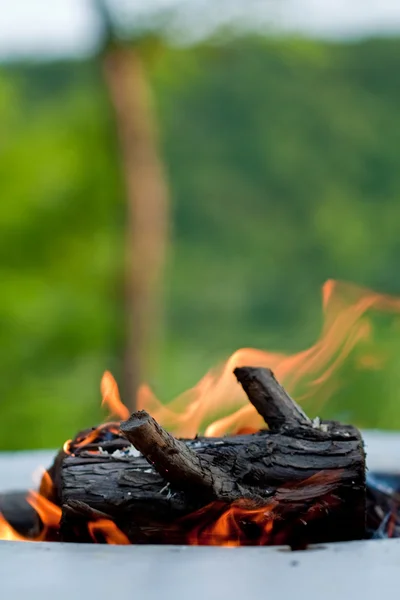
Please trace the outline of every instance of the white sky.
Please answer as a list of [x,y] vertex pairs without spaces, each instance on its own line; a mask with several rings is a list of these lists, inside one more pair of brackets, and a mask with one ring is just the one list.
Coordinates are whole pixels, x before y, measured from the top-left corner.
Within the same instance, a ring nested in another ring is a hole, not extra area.
[[[259,29],[272,28],[331,38],[400,33],[400,0],[108,0],[119,7],[120,23],[142,22],[145,17],[151,24],[160,8],[173,6],[178,8],[175,14],[174,30],[184,31],[187,36],[195,39],[207,33],[220,24],[233,22],[253,25]],[[0,0],[0,59],[17,57],[70,56],[88,54],[94,50],[98,37],[99,23],[90,0]]]

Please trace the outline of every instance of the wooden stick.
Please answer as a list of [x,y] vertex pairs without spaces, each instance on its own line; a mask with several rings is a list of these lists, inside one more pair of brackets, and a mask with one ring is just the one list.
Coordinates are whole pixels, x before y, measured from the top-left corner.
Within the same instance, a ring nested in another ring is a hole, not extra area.
[[242,367],[234,370],[235,375],[241,384],[249,399],[258,412],[264,419],[271,431],[278,430],[284,426],[289,427],[293,427],[304,426],[311,427],[312,423],[300,407],[288,394],[275,378],[271,370],[264,368]]
[[228,493],[232,493],[232,499],[238,496],[234,480],[226,473],[199,456],[183,442],[175,438],[160,426],[154,418],[149,415],[146,411],[142,410],[132,414],[128,420],[120,424],[121,431],[125,436],[147,459],[161,476],[171,483],[178,485],[180,489],[201,488],[207,488],[218,498],[223,491],[224,498]]

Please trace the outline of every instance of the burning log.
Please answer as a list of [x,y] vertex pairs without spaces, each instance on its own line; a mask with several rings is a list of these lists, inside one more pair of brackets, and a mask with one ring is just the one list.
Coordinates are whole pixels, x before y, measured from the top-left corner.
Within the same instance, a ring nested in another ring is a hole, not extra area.
[[235,370],[235,374],[255,408],[264,419],[270,429],[251,434],[213,438],[199,437],[189,440],[178,440],[168,433],[145,411],[137,412],[120,425],[120,434],[102,444],[80,447],[70,456],[60,454],[53,467],[53,480],[59,482],[58,496],[62,507],[61,537],[66,541],[90,541],[94,536],[88,525],[104,520],[115,524],[127,539],[134,543],[178,543],[289,544],[293,547],[302,547],[310,543],[357,539],[365,537],[365,454],[361,436],[356,428],[333,422],[311,421],[280,385],[268,369],[244,367]]

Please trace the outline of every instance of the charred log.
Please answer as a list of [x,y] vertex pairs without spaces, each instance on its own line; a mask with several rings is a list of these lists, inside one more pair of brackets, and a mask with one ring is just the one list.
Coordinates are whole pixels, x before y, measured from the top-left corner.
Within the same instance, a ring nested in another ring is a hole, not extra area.
[[[218,438],[197,438],[193,440],[177,440],[163,429],[152,417],[143,411],[133,414],[129,420],[121,424],[121,433],[141,452],[117,458],[106,453],[93,455],[81,450],[80,455],[64,457],[59,463],[60,497],[63,508],[62,535],[64,540],[84,541],[87,523],[93,511],[113,520],[133,543],[187,543],[194,527],[199,529],[197,543],[207,543],[211,523],[222,516],[230,506],[239,516],[237,526],[241,543],[283,543],[298,547],[314,542],[359,539],[365,537],[365,456],[362,439],[356,428],[331,422],[313,424],[276,381],[271,372],[265,369],[243,368],[234,371],[251,401],[271,429],[252,434]],[[268,534],[265,538],[266,527],[246,516],[250,509],[263,508],[262,514],[269,515]]]

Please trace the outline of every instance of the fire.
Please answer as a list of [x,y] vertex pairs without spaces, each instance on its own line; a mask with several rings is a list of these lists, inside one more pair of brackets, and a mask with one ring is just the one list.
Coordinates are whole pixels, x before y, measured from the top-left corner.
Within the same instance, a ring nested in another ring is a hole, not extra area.
[[106,405],[110,409],[110,414],[117,417],[122,420],[128,419],[130,414],[128,408],[121,402],[118,386],[112,374],[107,370],[103,375],[101,382],[102,405]]
[[21,535],[17,532],[13,528],[7,521],[0,512],[0,540],[7,541],[28,541],[27,538]]
[[[400,298],[374,292],[349,283],[329,280],[322,286],[322,304],[324,319],[321,335],[314,345],[293,355],[250,348],[239,349],[223,364],[211,370],[192,388],[186,391],[167,405],[158,400],[148,385],[142,385],[138,391],[137,408],[146,410],[167,429],[179,437],[194,437],[199,431],[210,437],[228,434],[249,433],[256,431],[265,425],[253,406],[249,404],[241,387],[237,385],[233,372],[236,367],[246,365],[271,368],[288,391],[296,396],[297,401],[302,402],[312,399],[327,402],[336,390],[333,376],[356,346],[371,337],[372,329],[368,314],[370,310],[400,313]],[[129,410],[121,401],[117,383],[110,372],[106,370],[101,381],[102,404],[108,407],[111,415],[124,419],[129,418]],[[384,357],[366,354],[359,358],[359,364],[365,368],[378,369],[383,365]],[[103,427],[108,427],[112,424],[104,424],[89,433],[84,439],[76,441],[75,446],[81,448],[95,440]],[[70,444],[66,443],[64,450],[69,451]]]
[[[103,375],[101,380],[100,389],[102,397],[102,406],[106,406],[109,410],[108,418],[115,417],[121,420],[129,418],[129,410],[122,402],[120,396],[118,386],[112,374],[107,370]],[[63,451],[67,454],[73,454],[75,450],[84,448],[92,443],[97,443],[103,434],[119,434],[119,422],[108,421],[88,431],[83,435],[79,436],[73,440],[69,439],[63,444]],[[94,452],[89,447],[86,452]]]
[[43,470],[43,477],[40,485],[41,493],[31,490],[28,493],[26,499],[35,511],[40,519],[41,527],[39,532],[30,536],[25,536],[19,533],[9,524],[0,512],[0,540],[17,541],[29,541],[38,542],[56,538],[58,533],[61,516],[61,508],[51,501],[45,496],[50,496],[53,490],[53,483],[48,472]]
[[[315,344],[309,348],[291,355],[248,348],[239,349],[223,364],[207,373],[197,384],[167,405],[163,405],[148,386],[143,385],[138,392],[137,407],[148,411],[159,423],[179,437],[193,437],[202,430],[208,436],[255,432],[266,425],[247,399],[232,373],[236,367],[246,365],[271,368],[290,393],[295,392],[296,399],[303,402],[313,398],[329,400],[335,390],[334,375],[356,345],[371,338],[372,326],[369,317],[370,309],[400,314],[400,299],[361,288],[351,284],[329,280],[322,287],[322,300],[324,322],[321,334]],[[188,529],[188,544],[199,544],[235,546],[250,543],[263,545],[270,542],[272,536],[279,540],[280,503],[284,502],[285,486],[282,486],[279,499],[263,506],[251,506],[248,501],[237,501],[228,506],[215,502],[184,518]],[[43,526],[35,537],[30,538],[20,535],[0,513],[0,540],[41,541],[57,535],[61,516],[61,508],[50,500],[53,496],[53,482],[45,471],[40,488],[41,492],[29,491],[27,500],[37,513]],[[77,450],[94,453],[99,442],[119,433],[119,422],[107,422],[64,443],[64,452],[71,455]],[[113,544],[130,544],[129,540],[111,519],[100,518],[88,523],[88,533],[94,542]],[[101,380],[102,405],[108,406],[111,416],[126,420],[129,416],[129,409],[122,403],[116,381],[110,372],[106,371]],[[298,483],[296,488],[302,501],[311,484],[325,490],[329,487],[329,478],[338,475],[322,473],[304,487]],[[365,352],[358,360],[364,368],[381,369],[385,357]],[[308,518],[318,518],[318,513],[336,500],[327,493],[322,504],[307,507]]]
[[50,529],[58,530],[61,517],[61,508],[34,490],[30,490],[27,497],[27,502],[29,503],[39,516],[43,524],[43,528],[38,539],[33,541],[42,541],[48,538],[48,533]]
[[[119,432],[119,423],[115,422],[106,422],[91,430],[86,434],[75,439],[73,442],[74,449],[83,448],[89,444],[94,442],[100,437],[103,432],[118,434]],[[64,451],[69,454],[71,451],[72,442],[70,439],[64,446]]]
[[99,519],[99,520],[88,523],[88,530],[92,539],[96,543],[103,537],[108,544],[113,545],[129,545],[130,542],[126,535],[120,530],[112,520],[106,519]]
[[224,546],[232,547],[249,544],[254,545],[266,545],[273,531],[275,502],[259,507],[252,507],[250,503],[244,500],[240,500],[228,506],[215,502],[190,515],[189,520],[193,525],[188,534],[188,543],[192,545],[201,545]]
[[[9,541],[25,541],[36,542],[54,540],[58,539],[58,535],[62,513],[62,508],[50,500],[46,497],[51,495],[53,491],[53,483],[48,472],[44,470],[40,487],[41,493],[33,490],[29,491],[26,498],[27,501],[35,511],[40,519],[41,525],[40,531],[36,534],[31,536],[26,536],[19,533],[8,523],[4,516],[0,512],[0,540]],[[126,545],[130,543],[124,533],[120,531],[113,521],[104,518],[88,523],[88,530],[90,535],[95,543],[101,543],[103,539],[109,544]]]
[[231,546],[253,545],[286,544],[288,531],[292,528],[298,526],[299,516],[295,511],[291,515],[291,509],[288,503],[288,498],[292,502],[297,501],[302,504],[304,510],[301,516],[304,520],[303,526],[311,521],[316,520],[339,501],[333,492],[341,475],[339,470],[333,471],[322,471],[301,481],[284,483],[277,492],[273,500],[267,503],[261,504],[245,499],[238,500],[229,505],[219,502],[214,502],[204,507],[180,521],[188,526],[188,544],[195,545]]
[[39,482],[40,491],[42,495],[46,498],[50,498],[53,494],[54,490],[54,485],[50,475],[42,466],[35,471],[34,476],[37,474],[40,477]]
[[[316,343],[307,349],[292,355],[248,348],[239,349],[221,366],[208,372],[196,385],[167,405],[163,405],[154,395],[148,386],[142,386],[138,394],[137,408],[147,410],[160,423],[179,437],[191,437],[204,430],[206,436],[221,436],[228,433],[235,434],[241,431],[249,432],[258,430],[265,425],[253,406],[249,404],[242,389],[237,384],[233,371],[236,367],[246,365],[271,368],[288,391],[296,396],[296,401],[303,402],[312,399],[327,402],[335,391],[334,374],[344,362],[352,350],[361,342],[370,339],[373,330],[368,315],[370,310],[390,312],[396,314],[400,313],[400,298],[378,293],[349,283],[327,280],[322,289],[322,302],[324,317],[322,332]],[[364,367],[380,368],[383,357],[367,355],[359,359]]]

